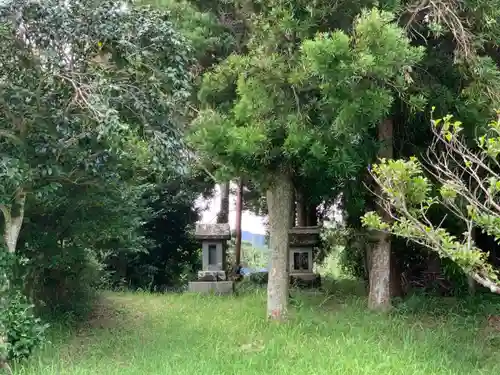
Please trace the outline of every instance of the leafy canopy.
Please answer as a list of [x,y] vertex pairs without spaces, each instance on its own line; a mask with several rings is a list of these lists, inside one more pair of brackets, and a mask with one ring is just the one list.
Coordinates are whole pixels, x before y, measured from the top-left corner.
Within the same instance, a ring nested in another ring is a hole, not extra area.
[[403,30],[396,25],[391,14],[377,10],[365,11],[355,20],[351,34],[339,30],[329,33],[320,33],[313,39],[302,40],[294,51],[256,47],[244,55],[232,55],[212,71],[205,74],[199,96],[207,104],[194,123],[194,130],[191,139],[199,151],[227,173],[234,174],[244,173],[262,182],[276,171],[284,168],[296,175],[325,174],[333,177],[346,176],[361,165],[356,150],[364,133],[388,114],[396,91],[403,94],[409,83],[408,77],[412,67],[422,56],[422,49],[412,47]]
[[179,131],[182,119],[180,109],[189,94],[190,48],[169,22],[167,13],[114,0],[98,1],[85,0],[68,3],[55,0],[40,2],[17,0],[0,7],[0,61],[2,65],[0,105],[2,113],[0,121],[0,176],[3,182],[0,188],[0,203],[9,203],[13,193],[21,188],[41,195],[65,183],[78,184],[107,182],[117,185],[128,179],[148,176],[152,169],[163,170],[163,159],[179,154]]

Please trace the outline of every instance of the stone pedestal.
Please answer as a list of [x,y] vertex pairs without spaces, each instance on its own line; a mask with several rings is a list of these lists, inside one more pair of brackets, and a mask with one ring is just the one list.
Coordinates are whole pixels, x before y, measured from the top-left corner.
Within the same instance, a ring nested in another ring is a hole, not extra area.
[[227,280],[227,276],[225,271],[199,271],[198,274],[198,280],[207,281],[225,281]]
[[193,281],[189,283],[189,291],[194,293],[207,294],[223,295],[232,294],[234,291],[234,281]]

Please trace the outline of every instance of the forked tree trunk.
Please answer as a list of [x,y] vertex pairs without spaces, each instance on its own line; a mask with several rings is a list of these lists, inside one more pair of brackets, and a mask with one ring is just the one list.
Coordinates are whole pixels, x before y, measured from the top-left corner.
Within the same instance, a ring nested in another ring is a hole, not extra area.
[[[373,310],[386,311],[390,309],[391,305],[391,290],[390,286],[391,258],[391,240],[390,235],[382,232],[376,232],[376,241],[372,249],[372,253],[370,258],[369,289],[368,307]],[[392,119],[386,119],[379,124],[378,131],[378,139],[381,143],[378,158],[392,158],[393,154],[392,136],[393,130],[393,126]],[[389,220],[387,213],[378,206],[379,213],[385,221]],[[380,188],[376,188],[377,195],[381,195]]]
[[[10,207],[4,205],[0,205],[0,209],[3,215],[4,227],[3,239],[9,253],[15,253],[18,239],[24,217],[26,194],[21,189],[15,196],[13,205]],[[0,370],[2,370],[8,374],[13,374],[7,360],[5,353],[0,352]],[[5,347],[7,342],[6,332],[4,332],[4,327],[0,327],[0,347]],[[4,273],[3,277],[6,284],[3,288],[2,292],[7,294],[10,284],[6,274]],[[0,310],[3,310],[5,301],[3,296],[0,295]]]
[[21,190],[16,194],[14,202],[11,208],[4,205],[0,205],[0,210],[2,211],[4,219],[4,230],[3,237],[9,253],[14,253],[16,249],[18,239],[24,217],[25,202],[26,198],[26,194]]
[[279,321],[286,321],[288,314],[288,290],[289,286],[288,267],[288,261],[289,245],[288,234],[292,224],[291,218],[292,202],[294,198],[294,191],[292,181],[289,175],[285,174],[278,174],[274,180],[266,195],[267,199],[269,218],[269,227],[271,243],[271,258],[268,282],[267,299],[267,315],[269,319]]

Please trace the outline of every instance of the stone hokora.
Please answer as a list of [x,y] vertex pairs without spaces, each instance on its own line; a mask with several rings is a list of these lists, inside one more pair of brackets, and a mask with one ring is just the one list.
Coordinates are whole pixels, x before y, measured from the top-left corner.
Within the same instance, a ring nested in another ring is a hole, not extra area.
[[315,287],[318,282],[318,275],[315,274],[313,270],[313,250],[320,242],[320,232],[321,228],[318,226],[311,226],[307,227],[295,227],[289,230],[289,239],[290,243],[289,250],[289,272],[291,280],[299,281],[300,284],[310,284]]
[[228,294],[234,292],[234,282],[228,279],[225,271],[226,265],[227,242],[231,237],[229,224],[223,223],[221,224],[200,224],[196,226],[195,238],[201,242],[202,246],[202,271],[198,271],[198,280],[189,283],[189,291],[202,293]]

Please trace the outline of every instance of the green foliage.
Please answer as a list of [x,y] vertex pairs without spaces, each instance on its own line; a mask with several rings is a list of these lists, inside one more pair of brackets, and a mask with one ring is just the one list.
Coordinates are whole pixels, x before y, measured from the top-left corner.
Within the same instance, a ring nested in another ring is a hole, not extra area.
[[254,272],[256,273],[252,273],[249,277],[250,282],[251,282],[258,285],[267,285],[268,281],[268,272]]
[[33,352],[46,342],[46,330],[49,325],[43,324],[40,319],[35,317],[33,310],[34,306],[28,303],[25,297],[22,294],[18,293],[9,298],[9,302],[2,314],[0,323],[5,329],[7,333],[8,344],[7,349],[7,358],[16,360],[28,358]]
[[192,82],[190,70],[193,64],[193,52],[187,40],[174,29],[169,12],[131,2],[82,0],[69,4],[56,0],[41,2],[16,0],[0,6],[0,62],[2,66],[0,104],[0,207],[4,215],[0,219],[1,229],[9,230],[9,217],[21,214],[12,197],[27,191],[24,226],[16,250],[27,260],[16,275],[27,292],[35,298],[38,306],[43,302],[50,311],[62,312],[88,310],[102,274],[102,264],[113,252],[142,251],[149,244],[141,232],[144,222],[152,216],[142,197],[153,191],[156,180],[185,164],[186,151],[182,144],[182,129]]
[[352,34],[341,31],[319,35],[314,39],[305,39],[296,45],[295,52],[276,52],[256,47],[245,55],[233,55],[205,75],[199,94],[200,98],[211,107],[201,112],[195,122],[191,140],[201,154],[230,174],[244,174],[262,183],[276,171],[282,168],[292,170],[295,175],[313,176],[320,175],[331,177],[340,185],[345,178],[360,168],[365,157],[359,155],[360,136],[388,114],[396,91],[402,93],[408,85],[405,80],[412,65],[416,64],[422,56],[422,49],[411,47],[402,29],[392,22],[393,15],[373,10],[363,12],[355,22]]
[[184,287],[188,278],[201,268],[201,255],[199,242],[195,240],[193,235],[194,225],[200,218],[198,209],[195,207],[196,199],[202,194],[213,187],[212,183],[207,183],[201,174],[191,172],[184,175],[172,175],[162,183],[157,185],[155,189],[144,196],[145,201],[152,214],[145,222],[141,230],[148,242],[143,251],[119,251],[107,260],[108,269],[114,272],[113,278],[115,282],[125,282],[129,287],[150,290],[161,290]]
[[141,184],[136,186],[123,184],[120,190],[109,185],[95,186],[70,185],[56,191],[49,197],[35,197],[28,201],[24,226],[19,239],[18,254],[26,259],[19,272],[26,292],[34,298],[39,311],[57,314],[68,314],[84,316],[90,311],[97,295],[97,290],[104,276],[103,263],[116,252],[133,252],[144,251],[148,243],[142,231],[143,222],[151,216],[151,211],[144,205],[143,196],[151,187]]
[[99,295],[99,290],[105,277],[103,270],[103,261],[98,259],[94,251],[76,246],[66,246],[43,244],[38,243],[24,249],[23,253],[34,254],[31,252],[36,252],[37,256],[23,267],[26,292],[34,298],[38,313],[52,318],[64,316],[78,319],[85,319],[90,314]]
[[29,304],[27,298],[20,293],[9,287],[12,279],[13,268],[16,262],[14,255],[7,252],[5,248],[0,247],[0,309],[2,313],[0,316],[0,336],[7,338],[0,341],[0,359],[24,359],[30,356],[33,351],[41,346],[45,341],[45,331],[48,326],[42,323],[40,319],[35,317],[33,310],[33,306]]
[[170,19],[176,30],[184,36],[190,42],[198,64],[200,68],[209,66],[213,63],[221,56],[225,57],[230,53],[235,46],[235,38],[228,26],[219,21],[213,9],[206,11],[200,10],[194,3],[184,0],[144,0],[143,3],[151,4],[159,9],[168,10],[170,13]]
[[[32,191],[38,196],[49,195],[64,184],[107,184],[108,188],[118,188],[127,180],[148,177],[153,169],[160,171],[164,170],[163,159],[179,154],[180,105],[188,98],[190,86],[188,69],[191,64],[190,50],[184,39],[174,31],[165,12],[124,4],[111,0],[103,2],[81,1],[68,6],[58,1],[38,3],[19,0],[1,9],[2,66],[2,117],[0,142],[2,146],[0,175],[3,181],[0,199],[2,203],[10,202],[11,195],[20,189]],[[18,31],[23,29],[21,41]]]
[[[452,120],[452,115],[433,122],[435,141],[429,150],[426,168],[439,184],[438,194],[434,193],[431,181],[423,175],[422,164],[414,157],[407,160],[382,160],[372,170],[374,178],[383,191],[384,208],[392,215],[393,223],[384,222],[376,212],[368,212],[363,218],[363,224],[373,229],[389,232],[401,237],[414,241],[435,251],[442,257],[448,257],[481,284],[496,292],[499,281],[497,271],[487,262],[488,253],[483,252],[474,244],[473,229],[476,227],[499,240],[500,235],[498,231],[499,215],[497,193],[498,169],[496,148],[500,127],[500,120],[489,123],[489,133],[479,137],[477,150],[469,148],[460,136],[461,122]],[[466,229],[461,238],[454,235],[440,225],[432,222],[427,214],[435,204],[441,204],[462,221]]]

